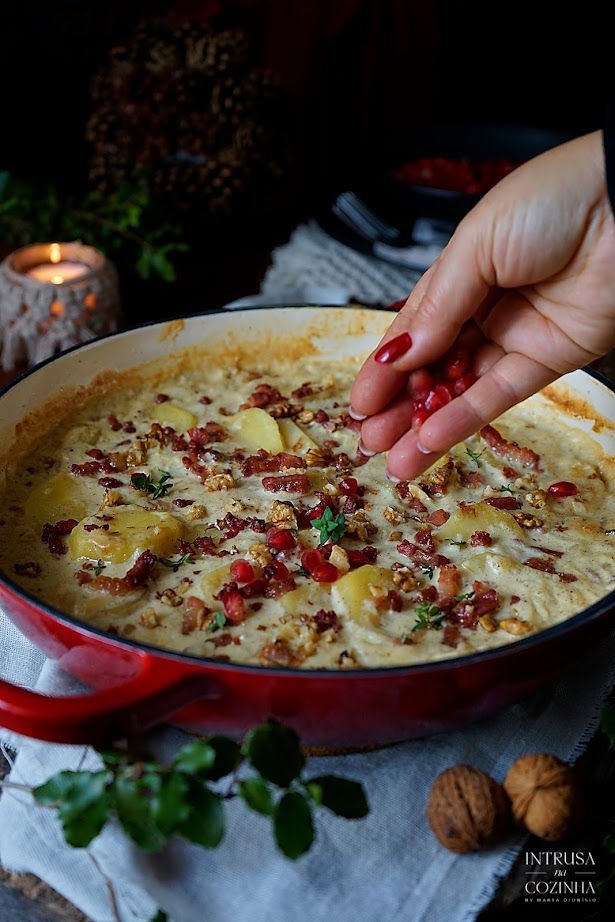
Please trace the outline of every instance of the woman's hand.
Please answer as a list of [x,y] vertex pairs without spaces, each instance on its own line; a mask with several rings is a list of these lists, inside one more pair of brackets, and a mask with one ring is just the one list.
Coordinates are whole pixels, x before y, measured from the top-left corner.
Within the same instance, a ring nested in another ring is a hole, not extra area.
[[[563,374],[592,362],[615,346],[615,222],[607,193],[601,132],[595,132],[555,148],[524,164],[488,192],[460,224],[436,263],[424,274],[381,342],[361,368],[351,391],[351,413],[358,418],[364,417],[360,443],[367,453],[389,451],[387,466],[392,479],[415,478],[451,447]],[[455,343],[469,347],[473,356],[472,368],[478,379],[465,392],[434,413],[417,429],[412,429],[411,373],[439,358]]]

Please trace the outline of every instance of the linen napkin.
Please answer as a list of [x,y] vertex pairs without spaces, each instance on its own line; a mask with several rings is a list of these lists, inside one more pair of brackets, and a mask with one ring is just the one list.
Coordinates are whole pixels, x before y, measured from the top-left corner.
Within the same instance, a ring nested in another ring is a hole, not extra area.
[[[143,855],[116,825],[107,826],[86,851],[65,846],[55,812],[35,805],[29,795],[7,789],[0,799],[0,862],[8,871],[33,873],[48,883],[96,922],[147,922],[162,908],[174,922],[285,922],[300,915],[307,922],[392,922],[472,922],[493,895],[500,878],[507,873],[523,845],[524,835],[515,832],[503,845],[484,853],[457,856],[442,848],[431,833],[424,814],[428,793],[436,774],[455,763],[469,763],[502,780],[510,763],[527,752],[546,751],[572,762],[583,752],[596,727],[600,708],[615,681],[615,633],[564,678],[502,712],[466,728],[369,752],[309,759],[306,774],[336,773],[362,781],[370,803],[370,816],[360,821],[343,820],[322,809],[317,816],[317,838],[311,850],[294,863],[284,858],[274,846],[269,820],[250,812],[238,801],[227,802],[227,831],[221,846],[210,851],[177,840],[158,855]],[[18,752],[9,779],[25,784],[36,785],[62,769],[99,768],[98,755],[84,747],[41,743],[0,731],[0,737]],[[31,675],[42,659],[0,612],[0,630],[6,640],[0,652],[0,672],[19,682],[19,664],[24,663],[21,679],[47,694],[71,694],[82,688],[52,662],[45,662],[35,683]],[[168,759],[188,738],[170,726],[151,731],[148,741],[156,758]],[[114,916],[110,887],[117,907]]]

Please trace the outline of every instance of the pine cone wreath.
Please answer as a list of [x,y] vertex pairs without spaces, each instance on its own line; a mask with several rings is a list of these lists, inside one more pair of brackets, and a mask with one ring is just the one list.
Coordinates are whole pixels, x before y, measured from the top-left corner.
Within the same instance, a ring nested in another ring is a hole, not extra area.
[[90,148],[89,181],[96,188],[108,194],[138,179],[173,212],[195,211],[219,221],[274,207],[275,189],[281,182],[290,159],[291,142],[286,118],[288,111],[278,84],[254,61],[254,53],[244,33],[236,29],[217,29],[210,23],[193,23],[176,30],[164,21],[138,23],[130,40],[111,48],[106,65],[95,75],[90,92],[92,108],[84,133]]

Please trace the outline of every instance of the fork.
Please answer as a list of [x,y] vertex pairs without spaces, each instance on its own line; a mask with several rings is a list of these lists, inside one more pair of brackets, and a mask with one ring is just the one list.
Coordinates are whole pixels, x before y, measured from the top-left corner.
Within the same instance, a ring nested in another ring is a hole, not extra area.
[[415,219],[412,229],[405,232],[387,222],[370,208],[355,192],[349,190],[339,194],[331,207],[333,214],[352,230],[370,243],[380,243],[399,247],[411,245],[431,245],[443,247],[449,240],[453,230],[451,225],[443,221],[420,218]]

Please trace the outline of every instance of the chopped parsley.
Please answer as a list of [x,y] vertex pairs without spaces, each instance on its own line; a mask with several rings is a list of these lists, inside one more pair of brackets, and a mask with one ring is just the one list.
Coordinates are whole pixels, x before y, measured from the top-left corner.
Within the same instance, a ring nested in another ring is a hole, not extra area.
[[170,472],[162,471],[158,481],[153,481],[151,475],[141,473],[133,474],[131,478],[132,485],[142,492],[151,493],[153,499],[157,499],[165,495],[173,487],[173,483],[169,483],[171,476]]
[[347,530],[347,526],[344,514],[340,513],[334,518],[331,508],[327,506],[324,511],[323,516],[312,521],[312,526],[320,531],[320,544],[324,544],[330,541],[336,543]]
[[412,633],[422,629],[440,629],[446,616],[446,615],[438,606],[431,602],[425,600],[416,608],[415,613],[418,619],[412,629]]
[[219,610],[214,613],[212,622],[207,626],[206,631],[210,633],[215,632],[215,631],[224,627],[229,623],[225,615],[222,611]]
[[469,448],[465,448],[465,453],[467,454],[471,461],[475,463],[478,468],[480,464],[479,459],[486,449],[484,449],[480,452],[476,452]]

